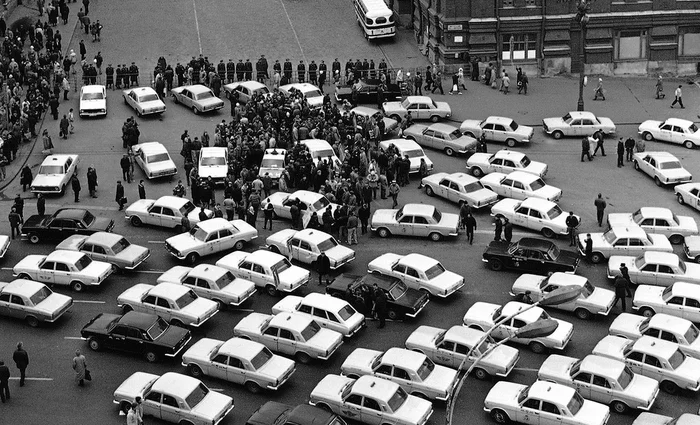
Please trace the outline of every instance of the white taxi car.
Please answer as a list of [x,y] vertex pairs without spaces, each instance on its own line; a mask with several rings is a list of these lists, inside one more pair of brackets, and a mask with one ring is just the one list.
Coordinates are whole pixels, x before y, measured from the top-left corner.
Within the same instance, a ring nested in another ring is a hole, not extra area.
[[79,105],[79,117],[88,116],[107,116],[107,99],[105,86],[101,85],[85,85],[81,87]]
[[365,317],[346,301],[342,299],[325,294],[315,293],[312,292],[303,297],[291,295],[288,295],[274,305],[272,308],[272,314],[285,313],[293,313],[307,316],[315,321],[322,327],[333,330],[342,334],[346,337],[351,337],[361,330],[365,325]]
[[80,251],[84,253],[94,260],[110,263],[121,270],[133,270],[147,260],[150,256],[150,249],[139,245],[131,244],[127,239],[120,235],[109,232],[98,232],[91,235],[74,235],[67,238],[56,246],[56,250]]
[[[474,361],[489,350],[492,350],[478,361],[478,365],[474,368],[473,372],[477,379],[484,380],[492,376],[506,377],[511,373],[520,357],[519,351],[515,348],[504,345],[498,345],[490,338],[484,338],[485,332],[475,329],[456,325],[447,330],[429,326],[420,326],[412,332],[405,342],[405,348],[422,353],[436,363],[455,369],[463,368],[463,370],[470,368]],[[483,341],[477,348],[476,345]]]
[[531,127],[517,124],[513,119],[505,117],[495,116],[490,116],[483,120],[476,120],[470,119],[464,120],[460,126],[460,131],[467,136],[474,138],[479,138],[483,135],[487,141],[505,143],[509,147],[513,147],[519,144],[530,144],[535,130]]
[[644,151],[633,154],[633,160],[635,169],[645,173],[655,180],[656,186],[673,185],[690,182],[692,179],[692,174],[683,167],[678,159],[673,155],[667,152]]
[[698,227],[695,219],[689,216],[678,216],[668,208],[650,207],[643,207],[632,213],[614,213],[608,214],[607,222],[609,227],[626,227],[636,225],[651,233],[662,234],[668,237],[672,244],[681,244],[686,236],[698,235]]
[[148,142],[135,145],[132,148],[135,154],[135,160],[148,180],[163,177],[171,177],[177,174],[177,168],[174,162],[171,158],[165,146],[158,142]]
[[36,327],[43,323],[52,323],[56,321],[72,307],[74,301],[71,297],[54,292],[42,283],[23,279],[17,279],[11,282],[0,282],[0,315],[23,320],[32,327]]
[[341,163],[335,152],[329,142],[319,139],[306,139],[299,142],[308,149],[310,155],[315,164],[318,165],[323,161],[337,169],[341,168]]
[[182,365],[186,367],[190,375],[199,379],[206,375],[242,385],[252,393],[258,393],[262,390],[277,390],[292,376],[296,369],[294,361],[274,354],[262,344],[241,338],[234,338],[224,341],[208,338],[202,338],[189,348],[182,356]]
[[31,183],[30,187],[31,193],[54,194],[63,194],[68,186],[71,178],[76,171],[79,163],[79,155],[57,154],[59,155],[49,155],[44,159]]
[[[501,216],[506,218],[513,224],[540,232],[546,237],[551,238],[561,235],[568,235],[568,229],[566,221],[568,215],[555,203],[544,199],[532,197],[522,201],[515,199],[506,198],[493,205],[491,209],[491,215],[495,217]],[[581,217],[574,215],[580,222]]]
[[700,263],[700,236],[691,236],[686,238],[685,239],[683,245],[683,251],[686,257],[690,260],[696,263]]
[[196,114],[218,110],[224,108],[224,101],[215,96],[212,90],[205,86],[197,83],[196,85],[184,86],[173,88],[171,91],[174,101],[176,104],[180,103],[191,110]]
[[700,145],[700,133],[697,126],[691,121],[677,118],[669,118],[664,121],[648,120],[641,123],[638,129],[638,133],[647,141],[657,140],[682,145],[688,149],[692,149]]
[[10,237],[6,235],[0,235],[0,259],[4,258],[5,255],[9,249],[10,243]]
[[450,106],[447,102],[435,101],[427,96],[408,96],[400,101],[383,102],[382,109],[384,115],[390,117],[398,122],[402,121],[409,111],[414,120],[430,120],[437,123],[440,119],[445,119],[451,117],[451,110]]
[[410,288],[427,292],[432,296],[446,298],[462,288],[466,284],[463,276],[447,270],[439,261],[421,254],[413,253],[406,255],[402,255],[391,253],[385,253],[371,261],[367,266],[368,272],[382,274],[400,279]]
[[286,150],[277,148],[265,149],[260,166],[258,176],[262,178],[267,173],[275,185],[279,185],[279,180],[286,165]]
[[[370,107],[364,106],[356,106],[349,111],[351,116],[354,114],[361,117],[368,121],[370,117],[375,117],[377,123],[381,120],[384,124],[384,130],[383,134],[386,136],[394,132],[399,126],[399,122],[391,118],[384,116],[382,112],[378,109]],[[362,129],[362,127],[358,122],[357,129]],[[337,100],[337,94],[336,97]]]
[[369,424],[404,425],[425,425],[433,412],[432,402],[409,394],[399,385],[388,380],[367,375],[354,379],[337,375],[327,375],[315,386],[310,395],[309,404],[334,413],[346,418]]
[[403,136],[408,139],[416,141],[420,145],[443,151],[449,156],[453,156],[457,153],[462,154],[475,153],[478,142],[474,138],[462,134],[460,130],[452,125],[440,123],[430,125],[414,124],[403,130]]
[[553,382],[575,389],[584,398],[611,406],[612,410],[620,414],[624,413],[631,409],[646,411],[650,410],[657,398],[659,391],[659,383],[651,378],[634,373],[623,361],[595,355],[588,355],[582,359],[553,354],[548,357],[541,365],[537,376],[539,380]]
[[124,312],[133,311],[155,314],[172,324],[183,327],[189,326],[199,327],[219,312],[218,304],[214,301],[199,297],[196,293],[189,288],[175,283],[165,282],[156,285],[142,284],[137,284],[123,292],[117,297],[117,304]]
[[424,354],[402,348],[393,347],[384,352],[362,348],[356,348],[345,360],[341,366],[341,375],[356,379],[364,375],[369,375],[389,380],[400,385],[407,393],[418,397],[441,401],[446,401],[451,398],[458,381],[458,375],[456,370],[435,364]]
[[510,198],[523,200],[527,198],[539,198],[554,202],[558,201],[562,195],[562,190],[556,187],[547,184],[539,177],[533,174],[522,171],[514,171],[509,174],[505,174],[498,172],[494,172],[486,175],[480,179],[483,186],[494,192],[498,195],[505,198]]
[[459,205],[466,204],[475,209],[485,207],[494,204],[498,199],[498,195],[486,187],[476,178],[468,174],[459,172],[450,174],[442,172],[432,174],[422,179],[422,183],[425,187],[426,195],[431,196],[437,195]]
[[216,265],[232,272],[234,276],[252,281],[257,287],[264,288],[267,293],[272,296],[277,296],[279,292],[291,293],[310,281],[310,272],[300,267],[293,265],[285,256],[265,250],[258,250],[252,253],[237,251],[228,254],[216,262]]
[[[162,196],[156,200],[150,199],[140,199],[131,204],[125,211],[125,217],[133,226],[138,227],[144,224],[175,229],[181,229],[182,216],[186,216],[191,224],[195,224],[199,222],[199,214],[201,209],[197,208],[189,199],[175,196]],[[213,211],[208,209],[204,209],[206,215],[209,219],[213,217]]]
[[157,283],[170,282],[185,285],[194,291],[197,295],[218,302],[220,310],[225,306],[239,306],[249,299],[256,291],[255,284],[251,281],[235,277],[229,270],[210,264],[199,264],[193,268],[182,266],[175,266],[165,272],[157,278]]
[[249,80],[251,81],[240,81],[223,85],[223,90],[226,94],[227,98],[235,102],[245,104],[255,95],[259,95],[265,97],[270,97],[271,95],[269,88],[265,85],[257,81]]
[[316,108],[321,108],[323,105],[323,100],[324,96],[321,90],[315,85],[308,83],[294,83],[290,84],[279,86],[279,91],[287,95],[295,91],[300,92],[308,103],[309,107],[313,109]]
[[699,211],[700,211],[700,183],[687,183],[674,186],[674,190],[678,203],[682,205],[687,205]]
[[576,286],[581,289],[581,293],[575,300],[565,303],[552,306],[554,308],[574,312],[579,319],[586,320],[590,319],[595,315],[607,316],[612,308],[615,295],[613,291],[599,287],[594,287],[586,277],[560,272],[556,272],[548,276],[543,276],[531,274],[524,274],[517,278],[512,287],[510,294],[516,297],[522,297],[527,293],[533,302],[538,302],[554,290],[568,286]]
[[[341,206],[331,202],[322,194],[305,190],[299,190],[291,194],[286,192],[279,191],[272,194],[262,201],[261,209],[264,209],[268,203],[273,204],[273,212],[275,216],[280,218],[291,219],[291,215],[290,208],[293,203],[297,201],[303,205],[300,209],[300,213],[305,217],[310,216],[313,212],[317,213],[320,222],[322,225],[322,215],[326,208],[330,207],[333,212]],[[306,222],[309,222],[307,217]]]
[[633,300],[633,310],[639,311],[639,313],[646,317],[650,317],[657,313],[663,313],[689,320],[695,323],[700,323],[700,287],[696,284],[681,282],[677,282],[665,288],[656,286],[645,285],[641,285],[636,289]]
[[421,237],[429,237],[433,242],[438,242],[447,237],[454,237],[458,236],[459,215],[450,213],[443,213],[433,206],[426,204],[406,204],[399,209],[376,209],[371,218],[370,225],[371,230],[383,238],[393,235],[399,235]]
[[493,154],[485,153],[476,153],[469,157],[466,164],[466,169],[474,176],[478,178],[490,173],[497,172],[508,174],[515,171],[521,171],[533,174],[541,178],[546,175],[548,168],[546,164],[530,160],[528,156],[520,152],[504,149]]
[[273,351],[292,356],[302,364],[309,364],[313,359],[322,360],[328,360],[343,343],[343,335],[333,330],[323,328],[308,316],[294,313],[281,313],[274,315],[268,315],[260,313],[251,313],[236,324],[233,330],[235,336],[261,343]]
[[491,334],[494,339],[500,340],[510,337],[515,330],[541,319],[551,319],[557,322],[558,326],[552,334],[544,337],[528,338],[516,337],[511,339],[513,342],[526,345],[535,353],[540,354],[549,349],[563,350],[570,342],[573,332],[573,327],[571,323],[550,317],[548,313],[539,307],[532,308],[520,314],[514,315],[519,311],[530,306],[521,302],[511,301],[504,306],[500,306],[496,304],[483,302],[477,302],[472,305],[463,317],[463,326],[485,331],[490,329],[504,318],[514,316],[509,320],[497,326]]
[[[613,228],[603,233],[591,233],[592,245],[592,250],[591,261],[597,264],[614,255],[637,256],[641,255],[648,251],[671,252],[673,251],[672,245],[666,236],[659,234],[648,234],[641,228],[637,226],[631,226],[629,227],[619,227]],[[578,238],[578,250],[581,255],[585,255],[585,247],[587,235],[584,233],[579,233]]]
[[379,147],[386,152],[392,144],[396,149],[401,158],[408,156],[410,163],[409,173],[418,173],[420,168],[421,160],[425,160],[428,172],[432,171],[434,166],[432,161],[428,157],[418,143],[410,139],[392,139],[388,140],[379,141]]
[[670,394],[675,394],[681,389],[696,391],[700,388],[700,360],[686,356],[680,349],[678,344],[656,338],[643,336],[636,341],[617,336],[607,335],[593,349],[592,353],[598,355],[625,362],[632,371],[659,381],[661,389]]
[[190,264],[196,264],[201,257],[230,250],[241,250],[245,243],[257,238],[258,233],[255,228],[243,220],[236,219],[231,221],[221,218],[213,218],[195,224],[190,231],[168,238],[165,242],[165,247],[168,252],[179,260],[184,260]]
[[626,313],[621,313],[613,322],[609,328],[609,334],[626,338],[632,340],[636,340],[644,336],[661,339],[679,344],[681,351],[688,356],[700,359],[700,330],[689,320],[662,313],[658,313],[651,317],[646,317],[634,314]]
[[197,171],[200,178],[205,179],[211,177],[215,184],[223,184],[229,170],[228,167],[228,150],[224,147],[203,147],[200,152]]
[[547,118],[543,119],[543,130],[555,139],[560,139],[565,136],[575,136],[579,137],[586,136],[591,136],[598,131],[602,131],[606,135],[614,135],[616,131],[616,126],[610,118],[604,117],[596,117],[593,113],[584,111],[572,111],[561,117]]
[[606,425],[610,417],[610,409],[605,405],[585,399],[574,389],[557,383],[538,381],[529,386],[505,381],[500,381],[493,386],[488,393],[484,402],[484,410],[489,413],[496,423],[503,424],[511,421],[522,423],[554,424],[569,425]]
[[161,376],[142,372],[135,372],[116,389],[113,396],[113,402],[119,405],[122,412],[126,413],[139,396],[142,400],[143,416],[149,416],[178,424],[207,425],[218,425],[234,407],[233,398],[210,389],[198,379],[177,373],[169,372]]
[[14,266],[12,270],[13,276],[23,279],[33,280],[51,285],[69,285],[75,292],[80,292],[91,286],[98,286],[102,283],[112,274],[115,269],[111,264],[104,262],[91,260],[89,256],[81,252],[61,250],[57,250],[48,255],[27,255]]
[[166,105],[160,98],[154,89],[150,87],[136,87],[123,91],[123,97],[126,104],[136,111],[137,115],[141,117],[145,115],[163,114],[166,110]]
[[659,252],[649,251],[637,257],[625,256],[611,256],[608,262],[607,275],[609,279],[614,279],[621,274],[620,271],[621,264],[625,264],[628,269],[630,283],[663,286],[668,286],[677,281],[700,284],[700,264],[691,263],[682,261],[675,253]]
[[315,269],[316,261],[323,251],[329,259],[331,269],[335,270],[349,263],[355,259],[355,251],[338,243],[336,239],[331,235],[319,230],[313,229],[306,229],[298,231],[293,229],[284,229],[269,236],[266,240],[266,244],[270,251],[281,254],[287,257],[310,265]]
[[647,412],[642,412],[634,421],[631,425],[700,425],[700,416],[689,413],[684,413],[676,418],[659,414]]

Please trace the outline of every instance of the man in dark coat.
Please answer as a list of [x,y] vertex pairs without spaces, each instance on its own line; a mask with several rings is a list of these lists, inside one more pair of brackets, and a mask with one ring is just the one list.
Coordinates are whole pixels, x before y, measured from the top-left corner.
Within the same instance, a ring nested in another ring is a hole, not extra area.
[[505,222],[503,226],[503,230],[504,238],[506,242],[511,243],[512,239],[512,234],[513,226],[511,222],[510,222],[508,218],[504,218]]
[[124,154],[120,161],[120,166],[122,170],[123,175],[123,179],[128,183],[130,183],[130,171],[131,163],[129,159],[127,154]]
[[96,193],[96,187],[98,186],[98,182],[97,175],[95,168],[91,166],[91,167],[88,168],[87,175],[87,179],[89,192],[91,197],[93,198],[97,198]]
[[470,245],[473,245],[474,232],[477,227],[477,223],[475,219],[469,211],[463,221],[463,224],[466,230],[466,234]]
[[26,164],[22,169],[20,183],[21,183],[23,188],[23,192],[26,191],[26,187],[31,185],[31,184],[33,180],[33,176],[31,170]]
[[117,181],[116,187],[115,198],[115,202],[117,202],[119,206],[119,211],[123,211],[124,205],[126,201],[125,195],[125,191],[121,181]]
[[303,61],[304,60],[301,60],[297,67],[298,78],[298,82],[300,83],[304,83],[305,79],[306,67]]
[[619,168],[623,166],[624,166],[624,161],[625,147],[622,138],[620,138],[617,145],[617,167]]
[[503,222],[501,218],[503,216],[499,215],[495,217],[495,228],[494,241],[500,242],[503,239],[501,238],[503,227]]
[[76,172],[75,171],[71,179],[71,186],[74,193],[74,202],[80,202],[79,198],[79,194],[81,190],[81,185]]
[[[323,276],[327,276],[330,272],[330,261],[325,252],[321,252],[319,256],[316,261],[316,269],[318,273],[319,285],[323,285]],[[326,284],[330,283],[328,277],[326,277]]]
[[386,295],[382,289],[378,288],[378,284],[374,284],[374,311],[377,316],[379,320],[379,327],[380,329],[385,327],[386,320],[387,306],[387,302]]
[[629,280],[622,276],[618,276],[615,280],[614,286],[615,288],[615,298],[613,303],[613,307],[617,305],[618,300],[621,301],[622,311],[626,313],[626,297],[633,297],[629,288]]
[[138,186],[139,199],[146,199],[146,194],[144,182],[143,180],[140,180]]
[[9,382],[10,376],[10,372],[8,367],[4,363],[4,361],[0,361],[0,400],[4,403],[10,399]]
[[16,208],[12,207],[10,212],[8,216],[8,221],[11,227],[11,238],[14,239],[15,237],[15,233],[17,233],[17,236],[20,237],[21,233],[20,227],[22,223],[22,218],[17,212]]
[[25,383],[25,375],[26,369],[29,364],[29,357],[27,351],[23,347],[23,343],[18,341],[17,348],[13,354],[13,360],[20,372],[20,380],[19,384],[21,388]]
[[45,215],[45,198],[43,194],[39,193],[37,199],[37,211],[38,215],[42,216]]

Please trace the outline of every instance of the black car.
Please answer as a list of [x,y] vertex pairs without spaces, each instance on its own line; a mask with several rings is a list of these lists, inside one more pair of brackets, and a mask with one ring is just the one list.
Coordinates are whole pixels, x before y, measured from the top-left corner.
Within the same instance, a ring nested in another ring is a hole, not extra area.
[[258,408],[251,416],[245,424],[247,425],[347,425],[343,419],[336,415],[323,409],[306,404],[302,404],[294,407],[281,403],[273,401],[269,401]]
[[[377,104],[377,89],[381,82],[379,79],[368,79],[359,81],[360,87],[357,93],[357,104]],[[352,95],[353,89],[351,84],[346,86],[336,86],[335,93],[335,97],[338,102],[342,102],[345,100],[352,102]],[[396,84],[386,84],[387,88],[384,92],[384,101],[393,101],[401,98],[401,94],[400,87]]]
[[32,215],[25,222],[22,227],[22,238],[27,239],[34,244],[38,243],[43,240],[63,240],[68,237],[76,234],[89,235],[102,231],[111,232],[114,227],[114,220],[106,217],[97,217],[89,211],[85,209],[73,208],[64,208],[58,210],[52,215]]
[[335,278],[326,288],[326,292],[331,295],[337,297],[344,297],[349,284],[351,290],[355,291],[365,285],[372,289],[375,283],[381,289],[385,292],[387,299],[387,315],[389,319],[394,320],[399,319],[405,316],[414,317],[419,314],[429,301],[429,295],[421,291],[409,288],[400,279],[375,273],[370,273],[364,276],[348,274],[343,274]]
[[87,340],[90,348],[95,351],[106,349],[142,354],[148,362],[155,362],[164,357],[176,357],[192,339],[190,331],[181,327],[170,325],[164,320],[156,315],[131,311],[123,315],[107,314],[103,313],[98,315],[82,328],[81,333],[82,338]]
[[546,274],[552,272],[562,272],[575,273],[580,260],[578,252],[559,249],[552,241],[534,238],[523,238],[513,243],[492,241],[482,257],[483,262],[487,263],[492,270],[497,271],[505,269],[513,269],[541,274]]

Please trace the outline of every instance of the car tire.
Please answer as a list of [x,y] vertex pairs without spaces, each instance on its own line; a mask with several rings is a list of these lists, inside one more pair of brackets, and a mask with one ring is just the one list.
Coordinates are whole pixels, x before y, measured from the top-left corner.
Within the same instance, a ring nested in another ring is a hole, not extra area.
[[390,236],[391,234],[388,229],[384,228],[379,228],[377,231],[379,237],[384,238],[386,238]]
[[186,256],[185,260],[188,264],[195,265],[199,259],[199,255],[197,253],[193,252]]
[[596,252],[595,252],[591,254],[591,262],[595,264],[598,264],[604,261],[604,257],[605,258],[602,253]]
[[391,115],[390,119],[391,118],[400,123],[401,121],[401,119],[399,115],[395,114],[393,115]]
[[653,141],[654,139],[653,135],[650,132],[646,131],[644,132],[643,132],[642,136],[645,141]]
[[236,242],[234,246],[234,250],[239,251],[243,249],[245,241],[241,240],[240,240]]
[[253,394],[257,394],[261,392],[262,388],[255,382],[251,381],[247,381],[244,385],[247,391],[248,391]]
[[682,243],[684,241],[684,237],[681,235],[677,234],[673,234],[668,238],[671,244],[677,245]]
[[439,121],[440,117],[436,115],[434,115],[430,117],[430,121],[434,123],[437,123]]
[[700,264],[700,255],[696,256],[694,260],[695,262]]
[[542,228],[541,231],[542,235],[547,238],[553,238],[556,236],[553,230],[550,229],[545,227],[546,228]]
[[678,203],[682,205],[685,205],[685,202],[682,194],[681,193],[677,193],[676,198]]
[[34,316],[27,316],[25,319],[26,323],[31,327],[35,327],[34,328],[38,327],[40,323],[38,319]]
[[618,414],[625,414],[629,409],[629,407],[624,403],[620,401],[616,400],[610,404],[611,410]]
[[132,403],[128,401],[124,400],[125,401],[121,401],[119,405],[120,411],[124,413],[124,414],[128,414],[129,410],[131,409]]
[[400,314],[394,310],[391,310],[391,309],[387,311],[387,316],[390,320],[395,321],[399,319],[400,318]]
[[125,304],[122,306],[122,310],[123,314],[125,314],[131,311],[133,311],[133,309],[129,304]]
[[316,403],[315,407],[317,407],[329,413],[333,413],[332,409],[325,403]]
[[559,140],[563,137],[563,133],[562,132],[557,130],[552,133],[552,137],[557,140]]
[[296,352],[294,358],[295,356],[296,361],[297,361],[302,364],[307,364],[311,363],[312,359],[310,355],[304,352]]
[[84,291],[85,287],[85,285],[80,281],[74,281],[70,283],[70,285],[71,289],[75,292],[80,292]]
[[426,185],[426,190],[425,188],[426,195],[430,196],[430,197],[434,196],[434,192],[430,185]]
[[438,242],[442,240],[443,238],[443,237],[440,233],[436,232],[432,232],[429,236],[432,241],[434,242]]
[[510,419],[506,412],[500,409],[493,409],[490,413],[491,416],[494,421],[499,424],[506,424],[510,422]]
[[159,358],[159,356],[153,351],[147,351],[144,353],[144,357],[148,363],[154,363],[158,362]]
[[666,380],[660,383],[660,388],[665,392],[669,394],[674,395],[678,393],[679,389],[678,385],[673,382]]
[[97,352],[101,350],[102,348],[102,344],[97,338],[91,337],[88,340],[88,345],[91,350]]
[[581,320],[590,320],[592,316],[591,312],[583,308],[580,308],[575,310],[575,316]]
[[30,233],[28,236],[28,240],[33,244],[37,244],[39,243],[41,239],[40,239],[39,235],[38,235],[34,233]]
[[277,295],[278,297],[278,290],[272,285],[267,285],[265,288],[266,293],[270,296],[276,297]]
[[648,307],[644,307],[640,309],[640,315],[642,315],[644,317],[649,318],[655,315],[655,311],[652,309]]
[[512,148],[516,146],[517,142],[515,139],[510,138],[506,140],[506,145],[511,148]]
[[542,343],[536,341],[532,341],[529,345],[530,350],[534,353],[537,354],[541,354],[545,353],[547,349],[546,348]]
[[481,381],[487,380],[491,377],[490,376],[484,369],[478,367],[474,369],[474,376],[479,380],[483,380]]
[[140,227],[143,223],[141,219],[137,216],[132,216],[129,220],[133,227]]
[[638,161],[635,160],[634,163],[634,169],[641,172],[641,169],[639,165]]
[[657,175],[656,177],[655,175],[654,180],[655,184],[659,187],[662,187],[663,185],[663,184]]
[[269,250],[274,253],[280,254],[280,252],[279,248],[275,245],[270,245]]
[[32,280],[31,278],[28,274],[24,273],[20,273],[18,276],[18,279]]
[[193,112],[195,115],[199,115],[200,112],[199,111],[194,105],[192,108]]
[[195,364],[190,364],[187,366],[187,370],[190,375],[195,378],[200,379],[204,376],[202,369],[197,365]]
[[689,149],[693,149],[695,148],[695,144],[691,141],[690,140],[686,140],[683,145],[684,145],[685,148]]
[[445,154],[449,156],[453,156],[455,153],[453,149],[449,147],[448,147],[444,149]]
[[483,176],[484,174],[482,170],[478,167],[473,167],[470,171],[474,177],[479,178]]
[[503,270],[504,266],[502,261],[498,259],[490,259],[488,263],[491,270],[495,271],[499,271]]

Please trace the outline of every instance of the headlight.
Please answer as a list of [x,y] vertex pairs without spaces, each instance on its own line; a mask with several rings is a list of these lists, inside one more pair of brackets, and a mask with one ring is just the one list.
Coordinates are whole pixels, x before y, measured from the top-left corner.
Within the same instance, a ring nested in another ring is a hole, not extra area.
[[54,191],[58,191],[61,189],[57,186],[56,186],[54,187],[53,188]]

